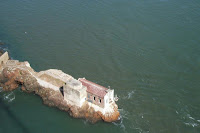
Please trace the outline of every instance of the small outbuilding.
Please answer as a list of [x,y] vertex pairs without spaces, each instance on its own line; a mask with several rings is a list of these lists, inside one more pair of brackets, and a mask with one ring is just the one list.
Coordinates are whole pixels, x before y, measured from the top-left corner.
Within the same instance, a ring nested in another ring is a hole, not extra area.
[[97,105],[102,108],[106,108],[108,106],[113,102],[114,102],[114,90],[109,89],[92,82],[87,80],[84,78],[80,78],[78,79],[87,89],[87,95],[86,99],[87,101],[96,105]]

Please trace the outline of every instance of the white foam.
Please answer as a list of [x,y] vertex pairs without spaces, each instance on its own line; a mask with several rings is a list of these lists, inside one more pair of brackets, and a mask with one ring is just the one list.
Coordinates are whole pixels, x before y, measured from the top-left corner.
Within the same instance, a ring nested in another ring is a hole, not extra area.
[[88,119],[84,119],[83,121],[84,125],[88,125],[89,123]]
[[120,113],[120,119],[123,118],[128,119],[128,115],[127,117],[128,113],[128,112],[123,109],[118,109],[118,110]]
[[194,118],[190,116],[189,118],[193,120],[196,120]]
[[15,94],[12,92],[8,94],[4,94],[3,96],[5,101],[10,102],[12,102],[15,98]]
[[11,101],[15,100],[15,95],[14,97],[9,99],[8,102],[13,102]]
[[127,132],[125,131],[126,129],[126,128],[124,124],[123,123],[123,116],[120,115],[120,122],[112,122],[114,125],[120,127],[122,129],[124,130],[122,131]]
[[129,92],[127,98],[130,99],[135,92],[134,91],[130,91],[132,92]]
[[195,127],[199,125],[196,123],[185,123],[187,122],[183,123],[188,126],[190,126]]

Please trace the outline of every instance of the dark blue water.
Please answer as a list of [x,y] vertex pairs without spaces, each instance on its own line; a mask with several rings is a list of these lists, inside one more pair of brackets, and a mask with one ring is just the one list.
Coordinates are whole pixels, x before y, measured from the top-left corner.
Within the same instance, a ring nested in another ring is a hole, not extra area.
[[31,133],[52,133],[81,132],[94,133],[111,132],[115,133],[119,132],[138,133],[200,133],[200,127],[200,38],[200,0],[89,0],[61,0],[57,1],[49,0],[47,1],[33,0],[1,0],[0,5],[0,40],[5,43],[8,50],[12,58],[30,62],[31,66],[37,71],[53,68],[60,69],[76,78],[85,77],[90,80],[105,86],[111,86],[115,91],[119,98],[118,104],[121,115],[121,121],[114,123],[106,123],[100,122],[93,125],[82,119],[75,119],[71,117],[66,113],[54,108],[50,108],[44,105],[39,97],[33,94],[22,93],[19,89],[12,92],[0,92],[0,133],[20,132]]

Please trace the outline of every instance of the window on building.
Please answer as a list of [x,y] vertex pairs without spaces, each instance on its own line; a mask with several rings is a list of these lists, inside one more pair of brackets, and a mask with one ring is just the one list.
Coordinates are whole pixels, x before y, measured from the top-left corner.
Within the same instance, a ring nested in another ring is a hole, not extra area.
[[95,96],[94,99],[95,101]]
[[101,103],[101,99],[99,99],[99,103]]
[[88,94],[88,98],[90,98],[90,94]]

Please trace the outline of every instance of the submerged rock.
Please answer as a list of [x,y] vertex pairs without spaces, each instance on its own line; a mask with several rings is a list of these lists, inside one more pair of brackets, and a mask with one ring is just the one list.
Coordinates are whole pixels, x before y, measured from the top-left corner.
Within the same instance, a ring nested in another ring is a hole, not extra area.
[[0,41],[0,45],[4,45],[4,43]]

